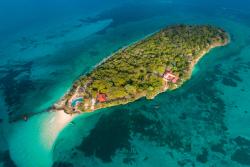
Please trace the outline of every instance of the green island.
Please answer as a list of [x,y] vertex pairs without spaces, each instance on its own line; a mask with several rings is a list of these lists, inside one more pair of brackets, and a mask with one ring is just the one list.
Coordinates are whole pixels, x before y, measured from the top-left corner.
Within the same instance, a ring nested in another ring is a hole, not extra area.
[[107,58],[98,65],[92,71],[81,77],[74,83],[72,87],[53,107],[54,110],[63,110],[68,114],[93,111],[99,109],[127,103],[134,101],[145,96],[148,99],[152,99],[157,95],[162,92],[176,89],[191,77],[194,66],[199,60],[202,57],[213,48],[225,45],[229,43],[229,35],[223,30],[219,28],[207,25],[174,25],[161,30],[125,48],[119,50]]

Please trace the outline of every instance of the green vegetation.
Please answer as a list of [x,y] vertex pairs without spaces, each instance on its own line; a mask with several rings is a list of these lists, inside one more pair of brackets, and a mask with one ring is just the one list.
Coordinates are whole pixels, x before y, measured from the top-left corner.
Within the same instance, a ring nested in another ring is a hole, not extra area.
[[[124,49],[121,49],[105,61],[96,67],[93,71],[82,77],[74,84],[74,86],[67,96],[71,98],[71,94],[77,93],[85,99],[96,99],[97,95],[101,93],[107,95],[107,101],[95,104],[95,109],[129,102],[144,96],[148,98],[152,98],[161,92],[165,91],[165,85],[170,90],[177,88],[185,81],[189,78],[193,67],[197,60],[213,47],[225,45],[228,41],[228,35],[221,29],[210,26],[200,26],[179,25],[166,28]],[[171,71],[171,73],[178,77],[178,81],[175,83],[163,81],[163,75],[167,69]],[[85,102],[78,107],[82,110],[91,110],[88,108],[84,107]],[[76,92],[76,87],[80,87],[81,91]]]

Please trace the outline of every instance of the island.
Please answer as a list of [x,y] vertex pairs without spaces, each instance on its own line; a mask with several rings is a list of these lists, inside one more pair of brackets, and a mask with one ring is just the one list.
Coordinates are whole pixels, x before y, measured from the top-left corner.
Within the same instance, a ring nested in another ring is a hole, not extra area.
[[174,25],[163,29],[139,41],[119,50],[104,60],[99,64],[90,72],[76,80],[71,89],[53,106],[53,110],[63,110],[67,113],[71,114],[76,113],[88,112],[103,108],[129,103],[143,97],[148,99],[152,99],[160,93],[173,90],[179,87],[190,78],[195,64],[207,53],[213,48],[225,45],[229,43],[229,36],[223,29],[208,25]]

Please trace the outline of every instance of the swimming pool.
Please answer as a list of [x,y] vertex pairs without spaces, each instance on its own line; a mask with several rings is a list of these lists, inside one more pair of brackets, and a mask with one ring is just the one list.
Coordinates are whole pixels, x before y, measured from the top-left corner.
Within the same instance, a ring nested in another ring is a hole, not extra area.
[[84,100],[82,99],[84,98],[81,97],[77,98],[73,100],[72,101],[71,106],[74,107],[78,104],[76,103],[80,103]]

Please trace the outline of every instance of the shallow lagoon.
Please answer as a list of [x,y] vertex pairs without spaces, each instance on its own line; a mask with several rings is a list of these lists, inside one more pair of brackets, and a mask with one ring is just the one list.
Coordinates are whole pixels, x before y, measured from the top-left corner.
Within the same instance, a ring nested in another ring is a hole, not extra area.
[[[25,39],[27,45],[33,47],[18,53],[20,55],[15,57],[16,50],[5,49],[0,53],[13,52],[13,57],[8,57],[11,61],[2,62],[1,71],[1,83],[2,97],[5,101],[1,106],[14,114],[8,115],[1,112],[3,119],[2,123],[1,158],[3,166],[10,166],[14,164],[27,167],[38,166],[89,166],[211,166],[250,166],[250,135],[249,131],[250,111],[249,101],[250,89],[249,71],[250,65],[249,53],[250,27],[249,21],[250,14],[238,5],[236,9],[223,3],[215,6],[211,3],[195,4],[180,2],[163,2],[151,4],[145,3],[118,5],[85,20],[85,26],[80,30],[70,29],[71,33],[66,38],[55,35],[50,35],[45,32],[39,38],[37,47],[32,41]],[[230,33],[232,42],[228,46],[213,50],[200,61],[191,79],[181,88],[175,91],[163,93],[151,101],[142,99],[128,105],[115,107],[79,116],[74,119],[64,114],[46,112],[34,116],[27,122],[20,121],[13,123],[8,123],[8,117],[14,120],[23,114],[43,112],[66,91],[74,80],[80,75],[92,69],[95,65],[114,51],[151,33],[167,25],[177,23],[188,23],[211,24],[220,26]],[[74,20],[63,22],[69,26],[76,22],[81,15],[73,16]],[[44,56],[33,57],[33,53],[44,53]],[[80,36],[71,34],[83,34],[87,35]],[[39,31],[35,27],[32,31]],[[29,39],[34,36],[28,34]],[[40,40],[46,36],[47,40]],[[62,31],[67,26],[63,26]]]

